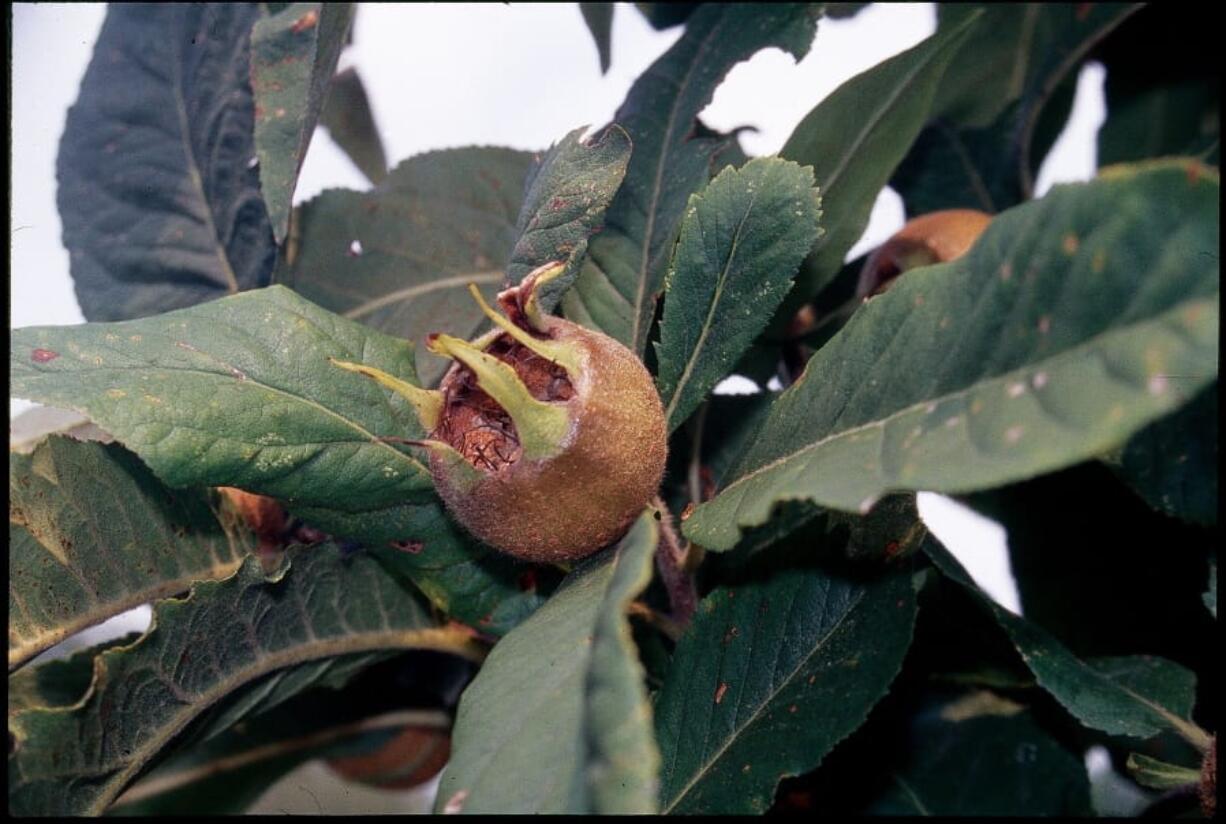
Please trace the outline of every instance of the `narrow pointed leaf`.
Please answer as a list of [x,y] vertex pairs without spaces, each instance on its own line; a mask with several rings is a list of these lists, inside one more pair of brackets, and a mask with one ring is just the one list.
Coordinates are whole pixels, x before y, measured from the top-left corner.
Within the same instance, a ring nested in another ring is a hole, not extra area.
[[765,325],[789,288],[794,274],[818,235],[821,200],[809,168],[775,158],[757,158],[739,170],[728,167],[701,192],[691,197],[669,273],[657,352],[659,390],[670,429],[676,429],[729,372]]
[[429,498],[430,479],[421,460],[376,438],[383,435],[414,436],[422,431],[409,404],[368,379],[333,367],[328,358],[362,362],[414,383],[411,345],[331,314],[282,287],[273,287],[138,321],[68,327],[34,327],[12,332],[11,394],[81,411],[135,452],[170,486],[230,485],[284,499],[288,504],[348,509],[398,503],[415,495]]
[[601,73],[606,74],[609,68],[611,60],[611,33],[614,10],[614,4],[610,2],[582,2],[578,4],[584,20],[592,36],[598,51]]
[[1138,753],[1130,753],[1126,765],[1129,773],[1137,783],[1150,788],[1163,791],[1200,784],[1200,769],[1172,764]]
[[1113,735],[1123,735],[1145,739],[1167,730],[1175,731],[1194,744],[1208,745],[1208,736],[1190,721],[1195,689],[1195,674],[1175,663],[1153,656],[1134,656],[1086,661],[1077,657],[1040,627],[1005,609],[978,588],[957,560],[935,540],[931,539],[924,544],[925,552],[941,572],[967,589],[993,614],[1035,676],[1038,683],[1085,726]]
[[[244,717],[233,709],[236,702],[248,712],[271,708],[270,693],[282,701],[328,677],[330,660],[416,648],[432,648],[473,655],[463,632],[433,627],[427,613],[368,556],[341,557],[334,546],[326,544],[292,551],[289,569],[276,578],[266,578],[253,558],[228,580],[196,584],[187,600],[164,600],[157,605],[151,630],[133,645],[109,649],[96,659],[94,684],[77,705],[25,711],[8,719],[15,750],[9,761],[10,812],[21,815],[97,815],[180,734],[221,703],[229,702],[228,725]],[[77,742],[66,750],[63,741]]]
[[373,184],[380,184],[388,175],[386,153],[376,125],[364,85],[355,68],[351,67],[336,74],[330,84],[320,118],[320,125],[326,128],[331,138]]
[[223,528],[204,490],[171,492],[132,454],[116,444],[102,445],[53,436],[25,455],[10,452],[10,501],[9,558],[10,592],[8,657],[10,670],[80,630],[142,604],[186,590],[195,581],[229,576],[255,544],[245,530]]
[[815,545],[827,539],[821,527],[795,534],[785,545],[793,560],[789,565],[763,563],[754,573],[746,572],[737,584],[717,588],[701,602],[694,621],[677,646],[669,672],[654,704],[661,755],[661,811],[682,814],[762,814],[771,805],[779,779],[813,770],[834,746],[862,723],[898,673],[911,639],[917,607],[910,573],[905,569],[877,572],[832,569],[815,564]]
[[706,107],[719,83],[733,66],[769,46],[782,48],[798,60],[806,54],[814,36],[820,7],[803,4],[706,4],[690,17],[682,37],[637,80],[613,120],[629,133],[634,149],[624,182],[605,217],[605,229],[590,242],[587,258],[573,289],[567,293],[562,307],[567,317],[605,332],[641,355],[645,350],[658,296],[688,197],[708,182],[710,158],[720,144],[712,139],[691,137],[698,114]]
[[956,492],[994,487],[1077,463],[1113,447],[1154,420],[1180,407],[1216,378],[1218,354],[1218,179],[1215,171],[1185,160],[1120,168],[1091,183],[1058,187],[1044,198],[998,216],[969,254],[951,263],[912,270],[887,293],[868,302],[809,362],[802,377],[776,400],[769,418],[725,488],[714,500],[698,507],[683,526],[686,536],[713,550],[731,548],[741,528],[764,523],[778,500],[805,499],[847,511],[863,510],[887,491],[905,489]]
[[435,811],[550,813],[653,813],[656,809],[656,773],[659,762],[651,732],[651,713],[643,683],[643,675],[626,616],[627,605],[648,585],[658,539],[656,522],[647,511],[618,545],[576,568],[549,601],[497,644],[461,700],[453,734],[453,754],[440,782]]
[[[1034,178],[1043,159],[1063,127],[1071,106],[1076,70],[1091,49],[1140,7],[1136,4],[1098,3],[1085,6],[1053,4],[992,4],[986,8],[944,74],[934,105],[933,118],[889,183],[903,198],[908,217],[945,208],[974,208],[994,213],[1032,197]],[[939,29],[955,28],[976,12],[972,7],[945,3],[939,11]]]
[[848,80],[814,108],[796,127],[779,155],[814,168],[817,185],[823,199],[823,231],[797,279],[797,286],[787,305],[797,304],[784,314],[789,320],[801,302],[810,300],[838,274],[847,253],[865,231],[874,202],[930,116],[933,99],[949,63],[977,19],[973,16],[958,26],[948,27],[917,45]]
[[355,6],[351,3],[300,3],[292,4],[272,15],[258,20],[251,31],[250,80],[255,102],[255,144],[259,161],[260,181],[276,241],[281,244],[287,233],[293,191],[353,17]]
[[253,133],[254,108],[247,78],[249,30],[260,14],[258,4],[110,5],[78,98],[69,112],[57,160],[57,200],[78,301],[87,321],[112,321],[144,316],[267,285],[277,253],[260,189]]
[[566,261],[567,271],[542,286],[535,296],[542,312],[551,312],[577,276],[590,236],[596,229],[624,178],[632,149],[629,137],[621,127],[613,125],[588,141],[582,141],[583,128],[575,129],[550,149],[531,171],[517,225],[519,235],[507,268],[507,283],[514,284],[539,266],[556,261]]
[[[468,339],[487,322],[466,288],[475,282],[490,300],[503,285],[505,265],[519,236],[516,223],[524,196],[524,180],[531,162],[531,153],[494,147],[471,147],[424,153],[400,163],[379,186],[367,192],[330,189],[297,210],[297,225],[275,278],[318,305],[380,331],[418,343],[430,332],[443,332]],[[445,370],[448,362],[421,349],[415,357],[423,385],[435,385]]]

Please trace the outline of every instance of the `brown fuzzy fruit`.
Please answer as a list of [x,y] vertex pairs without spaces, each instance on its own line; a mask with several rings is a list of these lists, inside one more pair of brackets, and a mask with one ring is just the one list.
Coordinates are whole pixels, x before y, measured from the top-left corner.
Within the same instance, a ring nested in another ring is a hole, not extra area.
[[608,336],[541,312],[535,303],[536,288],[562,273],[561,265],[552,264],[527,275],[522,284],[498,295],[505,317],[486,306],[474,286],[472,294],[498,328],[470,343],[440,333],[427,338],[429,350],[456,360],[435,392],[411,387],[356,364],[335,363],[375,378],[411,399],[430,435],[418,444],[430,448],[430,469],[437,490],[455,519],[480,540],[515,557],[534,562],[568,562],[588,555],[620,538],[656,493],[663,473],[667,449],[667,431],[662,405],[649,372],[632,352]]
[[956,259],[968,251],[993,218],[984,212],[968,209],[952,209],[933,212],[912,219],[885,243],[872,253],[861,272],[856,295],[863,298],[884,292],[898,275],[912,268]]

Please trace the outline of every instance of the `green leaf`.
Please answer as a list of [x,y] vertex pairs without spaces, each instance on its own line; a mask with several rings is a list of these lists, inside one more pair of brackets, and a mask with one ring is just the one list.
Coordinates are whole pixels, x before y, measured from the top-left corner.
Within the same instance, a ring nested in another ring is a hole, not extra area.
[[119,4],[109,7],[77,101],[69,111],[57,160],[57,199],[77,297],[87,321],[122,320],[194,304],[268,283],[276,251],[254,164],[253,103],[247,80],[248,33],[261,12],[256,4],[171,4],[146,8]]
[[270,580],[253,557],[227,581],[197,583],[185,600],[165,600],[156,605],[151,629],[135,645],[108,650],[99,656],[92,689],[73,706],[27,710],[8,719],[15,750],[9,761],[10,812],[19,815],[99,815],[135,777],[154,764],[168,744],[221,702],[231,702],[227,726],[244,716],[234,705],[248,712],[270,708],[269,692],[282,701],[327,677],[335,657],[428,647],[474,656],[463,631],[435,628],[424,610],[365,554],[343,559],[333,544],[290,550],[290,568]]
[[[361,542],[390,571],[411,581],[439,610],[487,634],[503,636],[544,602],[543,590],[548,586],[552,568],[528,565],[473,540],[446,515],[442,504],[435,500],[419,503],[403,503],[357,512],[346,512],[331,508],[295,508],[292,512],[328,534]],[[540,580],[532,587],[525,583],[528,573]]]
[[886,293],[867,302],[809,362],[802,377],[779,398],[731,482],[714,500],[699,507],[684,526],[685,535],[711,549],[731,548],[741,527],[763,524],[777,501],[800,498],[847,511],[861,511],[889,490],[961,492],[993,487],[1067,466],[1101,453],[1185,402],[1217,376],[1219,183],[1215,172],[1191,162],[1173,161],[1138,167],[1121,167],[1091,183],[1057,187],[1042,200],[1019,206],[997,217],[969,253],[954,262],[912,270]]
[[1098,164],[1102,166],[1160,156],[1196,156],[1210,165],[1220,166],[1220,142],[1221,138],[1219,62],[1216,58],[1218,39],[1213,27],[1189,26],[1180,11],[1161,4],[1148,4],[1105,39],[1094,55],[1106,68],[1104,93],[1107,115],[1098,132]]
[[592,36],[598,51],[601,73],[606,75],[611,61],[611,33],[614,5],[610,2],[582,2],[578,4],[584,20]]
[[1182,409],[1155,422],[1131,438],[1117,460],[1108,463],[1126,483],[1154,508],[1164,513],[1196,524],[1213,525],[1217,523],[1218,493],[1218,387],[1216,381]]
[[565,295],[563,310],[568,318],[610,335],[641,355],[645,352],[658,295],[687,200],[708,181],[711,156],[722,144],[707,138],[690,138],[698,115],[710,101],[717,85],[732,67],[770,45],[782,48],[798,60],[805,55],[813,39],[820,7],[801,4],[705,4],[688,21],[683,36],[635,82],[613,120],[630,134],[633,152],[623,184],[606,213],[604,230],[592,240],[575,288]]
[[439,783],[436,812],[651,813],[656,810],[656,775],[659,759],[651,733],[650,709],[625,610],[648,585],[659,534],[651,511],[645,512],[617,546],[579,565],[547,603],[498,643],[461,699],[453,735],[452,757]]
[[[1178,662],[1204,675],[1216,668],[1218,628],[1201,604],[1207,570],[1205,549],[1215,545],[1218,537],[1210,530],[1178,521],[1154,510],[1114,477],[1102,462],[1092,461],[1010,486],[966,497],[964,502],[1001,525],[1006,531],[1010,564],[1024,614],[1059,639],[1077,656],[1097,656],[1142,651]],[[1156,554],[1155,547],[1168,548]]]
[[907,747],[886,767],[891,785],[861,813],[870,815],[1002,816],[1090,815],[1089,780],[1083,763],[1044,732],[1025,711],[1006,715],[983,715],[955,721],[950,715],[957,705],[948,705],[939,713],[924,713],[913,722]]
[[934,539],[924,544],[926,553],[940,571],[975,595],[1005,631],[1040,685],[1085,726],[1111,734],[1145,739],[1167,730],[1172,730],[1196,745],[1208,745],[1208,735],[1190,720],[1195,690],[1195,675],[1177,664],[1154,656],[1132,656],[1085,661],[1076,657],[1062,644],[1041,628],[1005,609],[979,590],[956,559]]
[[[468,283],[476,283],[490,300],[504,283],[504,268],[518,237],[516,222],[524,196],[524,179],[531,162],[531,153],[495,147],[470,147],[425,153],[401,162],[380,185],[367,192],[329,190],[298,208],[296,237],[291,237],[275,279],[327,309],[394,336],[418,341],[428,333],[442,331],[465,339],[473,336],[487,321],[467,291]],[[449,363],[423,350],[417,355],[417,370],[424,385],[435,385]]]
[[319,120],[332,139],[372,183],[378,186],[388,175],[386,153],[379,133],[375,124],[368,97],[361,79],[355,68],[351,67],[336,74],[332,79]]
[[288,228],[293,191],[353,17],[355,6],[351,3],[307,3],[299,2],[256,22],[251,32],[250,78],[256,106],[255,137],[262,189],[278,244],[284,241]]
[[[420,436],[421,426],[408,403],[367,379],[332,367],[327,357],[363,362],[413,383],[412,346],[327,312],[282,287],[274,287],[166,315],[122,324],[35,328],[13,332],[12,392],[83,411],[132,449],[170,486],[229,485],[282,499],[289,511],[338,538],[352,538],[375,548],[382,557],[398,557],[406,552],[388,544],[426,548],[402,571],[440,607],[484,631],[503,633],[540,603],[536,592],[521,592],[517,580],[523,569],[459,534],[434,496],[428,472],[420,459],[377,438],[384,435]],[[36,352],[55,352],[49,360]]]
[[94,659],[101,652],[112,647],[132,645],[142,633],[132,632],[91,647],[79,649],[68,656],[31,664],[11,674],[8,681],[8,715],[39,707],[63,707],[77,703],[88,691],[93,679]]
[[741,170],[726,167],[705,189],[691,197],[665,287],[667,293],[657,346],[658,386],[670,429],[676,429],[738,361],[783,298],[801,261],[818,235],[821,198],[813,185],[812,169],[776,158],[760,158],[749,161]]
[[[1045,154],[1059,132],[1050,119],[1039,129],[1045,114],[1070,106],[1072,89],[1069,83],[1090,49],[1140,6],[1135,4],[1099,3],[1082,6],[1063,4],[994,4],[985,8],[972,36],[966,39],[946,71],[932,108],[936,118],[923,132],[889,183],[902,196],[908,217],[946,208],[974,208],[989,212],[1001,211],[1032,196],[1033,179]],[[939,30],[957,27],[976,11],[973,6],[940,5]]]
[[8,660],[10,670],[79,631],[139,605],[186,590],[194,581],[225,577],[234,572],[255,543],[245,531],[227,530],[220,524],[203,490],[172,493],[132,454],[117,444],[104,445],[54,436],[40,443],[29,456],[10,452],[10,507],[9,556],[10,591]]
[[543,285],[536,293],[537,302],[542,312],[551,312],[577,275],[587,247],[588,239],[597,226],[622,182],[631,156],[630,138],[621,127],[613,125],[589,141],[581,141],[584,127],[573,130],[549,150],[529,174],[523,204],[517,223],[518,238],[507,268],[507,281],[514,284],[543,264],[564,260],[567,265],[566,272]]
[[1169,790],[1192,785],[1200,785],[1200,770],[1167,763],[1140,753],[1130,753],[1126,765],[1129,772],[1135,781],[1143,786],[1158,790]]
[[930,116],[931,103],[950,60],[960,47],[978,15],[974,14],[960,25],[946,28],[917,45],[848,80],[816,106],[795,128],[779,155],[813,167],[823,202],[823,230],[806,262],[781,320],[790,320],[801,303],[812,298],[838,274],[847,253],[865,231],[874,202]]
[[[242,814],[276,779],[308,760],[368,754],[387,745],[410,728],[421,732],[427,748],[440,740],[428,733],[438,731],[445,743],[452,720],[441,707],[437,688],[444,686],[437,675],[453,680],[463,659],[431,652],[409,652],[365,669],[340,690],[323,687],[309,689],[269,711],[248,719],[166,760],[135,783],[117,799],[107,814],[129,815]],[[406,751],[404,768],[412,768],[412,754]],[[445,687],[458,690],[457,683]]]
[[[670,670],[655,702],[656,727],[661,753],[661,811],[682,814],[758,814],[769,808],[779,779],[814,769],[837,743],[859,727],[897,674],[909,645],[917,611],[909,570],[896,570],[883,574],[819,565],[814,559],[815,530],[806,529],[784,544],[757,557],[735,585],[719,587],[703,600],[690,628],[678,643]],[[791,564],[780,565],[780,550],[792,556]]]
[[420,460],[376,438],[383,435],[412,436],[422,431],[410,404],[367,379],[332,366],[328,357],[368,364],[413,383],[412,346],[329,313],[283,287],[272,287],[141,320],[70,327],[34,327],[12,332],[11,394],[82,411],[141,457],[161,479],[172,486],[229,485],[283,499],[288,505],[357,510],[414,500],[431,501],[429,474]]

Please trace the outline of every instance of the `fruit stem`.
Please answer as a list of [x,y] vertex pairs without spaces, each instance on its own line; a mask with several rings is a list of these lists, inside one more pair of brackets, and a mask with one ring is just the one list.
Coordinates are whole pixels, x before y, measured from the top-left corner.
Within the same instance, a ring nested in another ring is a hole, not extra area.
[[405,399],[412,405],[421,424],[426,431],[431,431],[437,426],[443,403],[442,393],[436,390],[427,390],[390,375],[378,369],[362,364],[339,360],[329,357],[329,362],[342,369],[360,374],[372,379]]
[[436,334],[428,337],[426,342],[429,351],[459,361],[474,373],[479,388],[495,400],[511,418],[515,425],[524,457],[534,460],[549,458],[561,452],[570,432],[570,418],[567,406],[540,401],[533,397],[513,367],[467,342],[448,335]]
[[690,624],[696,609],[698,599],[693,575],[685,568],[687,548],[682,547],[672,523],[671,513],[660,497],[656,496],[651,503],[659,514],[659,528],[660,540],[656,554],[656,562],[669,597],[673,621],[683,630]]

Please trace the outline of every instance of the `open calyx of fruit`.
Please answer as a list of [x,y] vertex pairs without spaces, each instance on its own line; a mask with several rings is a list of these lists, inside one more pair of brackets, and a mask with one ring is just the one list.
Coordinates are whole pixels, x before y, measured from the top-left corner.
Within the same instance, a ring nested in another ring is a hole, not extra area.
[[595,552],[622,536],[658,489],[666,460],[667,436],[663,409],[651,375],[632,352],[610,337],[541,311],[538,289],[563,274],[564,264],[550,263],[531,272],[520,284],[497,295],[501,314],[487,304],[473,285],[469,290],[495,328],[471,342],[436,332],[427,338],[427,349],[455,361],[436,390],[423,389],[362,364],[333,360],[335,366],[367,376],[410,402],[428,436],[405,442],[428,449],[430,469],[438,493],[456,520],[483,542],[521,559],[540,562],[570,561]]

